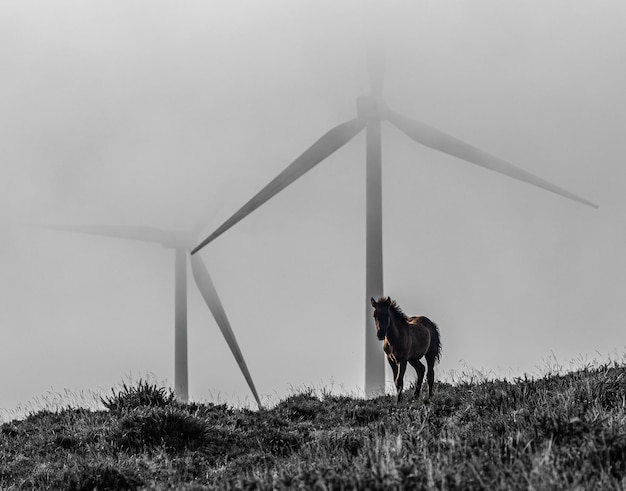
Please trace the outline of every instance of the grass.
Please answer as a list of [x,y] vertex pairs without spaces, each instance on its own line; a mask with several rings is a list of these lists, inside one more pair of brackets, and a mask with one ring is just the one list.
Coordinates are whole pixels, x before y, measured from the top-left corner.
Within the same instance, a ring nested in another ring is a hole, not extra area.
[[214,488],[253,489],[520,489],[625,489],[626,483],[626,366],[614,363],[533,379],[466,381],[438,384],[431,402],[405,400],[399,404],[390,396],[368,400],[304,390],[265,410],[235,409],[226,405],[176,403],[170,390],[145,382],[124,386],[101,399],[105,410],[92,410],[70,407],[36,412],[0,426],[0,489],[62,489],[75,490],[172,489],[195,490]]

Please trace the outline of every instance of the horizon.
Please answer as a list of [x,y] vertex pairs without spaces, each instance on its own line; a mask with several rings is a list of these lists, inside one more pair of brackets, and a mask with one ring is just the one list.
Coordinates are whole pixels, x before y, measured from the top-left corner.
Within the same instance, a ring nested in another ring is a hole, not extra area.
[[[173,384],[165,380],[157,381],[152,373],[144,377],[134,378],[131,373],[111,387],[92,389],[84,388],[73,390],[69,388],[58,390],[51,388],[46,392],[37,395],[28,401],[22,401],[12,408],[0,408],[0,424],[16,420],[22,420],[31,414],[46,410],[54,412],[67,408],[82,408],[95,411],[104,409],[101,398],[123,389],[123,386],[134,387],[143,382],[173,391]],[[603,358],[594,358],[590,360],[581,356],[563,363],[553,357],[545,359],[543,367],[537,366],[534,371],[515,374],[508,372],[485,371],[462,364],[461,372],[453,369],[442,373],[438,372],[439,378],[435,380],[435,390],[432,397],[436,397],[438,382],[455,386],[462,385],[466,383],[479,384],[497,381],[513,384],[527,380],[538,380],[555,376],[561,376],[583,370],[592,370],[610,366],[626,366],[626,353],[612,353]],[[353,390],[323,386],[306,386],[291,387],[289,392],[280,395],[261,394],[263,410],[272,408],[292,396],[309,392],[319,398],[325,395],[337,395],[366,400],[370,399],[360,387]],[[250,394],[243,399],[231,398],[222,399],[219,394],[210,394],[209,398],[197,399],[190,398],[189,403],[225,405],[234,409],[248,409],[254,411],[259,410]],[[410,400],[417,377],[410,377],[407,369],[405,388],[405,399]],[[386,396],[395,396],[395,388],[391,380],[387,380]],[[420,401],[426,397],[423,389]]]

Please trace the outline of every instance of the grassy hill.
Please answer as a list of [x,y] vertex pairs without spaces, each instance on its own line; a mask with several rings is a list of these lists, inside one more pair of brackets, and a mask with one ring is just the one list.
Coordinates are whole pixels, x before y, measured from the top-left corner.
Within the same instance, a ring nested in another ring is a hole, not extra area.
[[243,489],[353,489],[626,489],[626,366],[612,364],[544,378],[440,384],[430,403],[405,401],[397,405],[391,396],[368,400],[307,392],[292,396],[270,409],[259,411],[235,409],[222,405],[178,404],[169,390],[141,382],[102,398],[106,410],[96,411],[78,408],[39,412],[0,426],[0,489],[62,489],[81,490],[238,488]]

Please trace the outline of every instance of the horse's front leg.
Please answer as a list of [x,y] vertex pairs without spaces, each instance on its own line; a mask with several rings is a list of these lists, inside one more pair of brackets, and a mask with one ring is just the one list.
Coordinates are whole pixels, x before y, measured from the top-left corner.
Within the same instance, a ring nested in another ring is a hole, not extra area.
[[393,374],[394,385],[395,383],[397,389],[397,383],[396,383],[398,376],[399,369],[398,367],[399,365],[395,359],[388,355],[387,360],[392,370]]
[[396,370],[394,373],[394,378],[395,384],[397,391],[397,401],[400,402],[403,389],[403,380],[405,373],[407,365],[407,361],[403,361],[398,363]]

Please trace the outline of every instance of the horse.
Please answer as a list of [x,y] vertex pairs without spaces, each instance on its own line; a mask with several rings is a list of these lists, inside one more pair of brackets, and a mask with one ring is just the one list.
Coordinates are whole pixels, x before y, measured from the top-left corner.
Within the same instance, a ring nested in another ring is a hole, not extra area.
[[401,398],[405,371],[408,362],[413,366],[417,373],[418,379],[414,395],[415,400],[419,397],[426,369],[420,359],[424,357],[428,366],[428,397],[432,397],[434,381],[434,365],[440,358],[442,346],[438,326],[425,316],[411,317],[405,315],[395,301],[388,297],[380,297],[377,301],[371,297],[371,304],[374,309],[373,315],[375,319],[378,339],[384,341],[383,348],[393,372],[398,402]]

